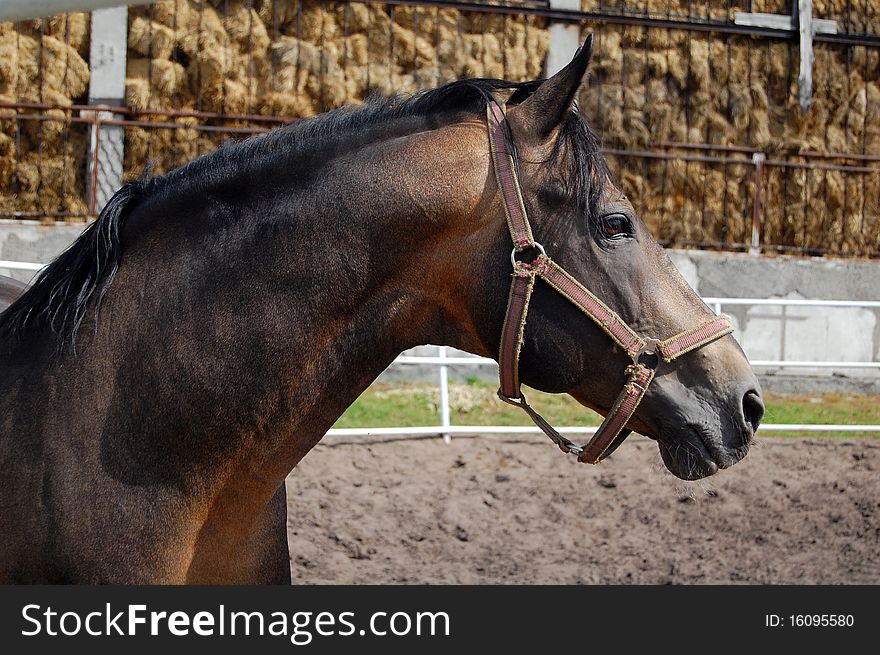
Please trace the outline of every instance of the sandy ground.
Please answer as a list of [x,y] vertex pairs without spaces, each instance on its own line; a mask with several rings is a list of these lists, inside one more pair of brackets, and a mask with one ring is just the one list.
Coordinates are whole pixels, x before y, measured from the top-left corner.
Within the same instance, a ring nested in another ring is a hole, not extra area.
[[413,441],[328,441],[310,453],[288,480],[289,532],[294,583],[879,583],[880,571],[880,440],[761,439],[746,460],[710,479],[686,484],[665,471],[654,443],[634,437],[600,467],[580,465],[538,437],[522,438],[455,438],[450,446],[437,439]]

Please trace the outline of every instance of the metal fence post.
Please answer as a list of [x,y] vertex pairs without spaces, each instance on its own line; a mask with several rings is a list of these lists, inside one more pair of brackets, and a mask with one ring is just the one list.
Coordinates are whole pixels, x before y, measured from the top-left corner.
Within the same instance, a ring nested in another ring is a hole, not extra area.
[[94,121],[90,133],[90,151],[88,177],[89,184],[88,189],[88,212],[93,216],[99,214],[101,208],[98,205],[98,190],[99,184],[101,124],[102,117],[108,115],[107,112],[95,111],[92,115]]
[[[440,405],[441,428],[447,428],[451,425],[450,418],[449,396],[448,381],[448,367],[442,363],[439,367]],[[444,361],[447,357],[447,350],[446,346],[438,346],[438,358]],[[448,431],[442,433],[443,441],[448,444],[451,443],[451,436]]]
[[757,152],[752,154],[752,161],[755,167],[755,187],[752,216],[752,227],[751,244],[749,250],[749,254],[754,255],[759,255],[761,251],[761,200],[763,183],[764,163],[766,159],[766,155],[762,152]]

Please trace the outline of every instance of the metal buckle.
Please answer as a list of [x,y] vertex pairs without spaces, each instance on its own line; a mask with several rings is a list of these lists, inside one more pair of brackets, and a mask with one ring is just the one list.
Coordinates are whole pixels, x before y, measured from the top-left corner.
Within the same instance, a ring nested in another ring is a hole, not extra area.
[[638,351],[633,354],[632,358],[634,365],[640,364],[640,359],[642,355],[659,355],[659,350],[662,343],[660,339],[647,337],[643,340],[644,342]]
[[[512,267],[516,269],[517,262],[516,258],[516,254],[522,250],[514,247],[512,251],[510,256]],[[537,242],[533,242],[531,245],[526,247],[536,248],[540,253],[542,255],[546,257],[546,253],[544,248],[541,244]]]

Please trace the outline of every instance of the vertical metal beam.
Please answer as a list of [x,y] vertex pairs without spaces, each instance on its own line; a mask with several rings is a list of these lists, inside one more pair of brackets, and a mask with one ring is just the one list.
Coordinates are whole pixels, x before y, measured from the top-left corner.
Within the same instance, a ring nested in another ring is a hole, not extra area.
[[812,71],[814,59],[813,46],[814,29],[812,15],[812,0],[797,0],[800,53],[799,92],[799,101],[802,112],[807,113],[810,107],[812,98]]
[[[114,7],[91,12],[90,72],[89,105],[119,106],[124,105],[127,44],[127,7]],[[99,111],[96,122],[91,131],[90,145],[89,196],[91,213],[98,213],[122,183],[124,151],[124,127],[115,125],[100,125],[100,119],[113,119],[113,113]]]
[[[545,68],[545,76],[550,77],[567,65],[571,60],[581,43],[580,30],[580,23],[554,20],[549,23],[549,44]],[[553,9],[580,11],[580,0],[549,0],[549,6]]]
[[759,255],[761,251],[761,222],[762,224],[761,209],[762,193],[763,189],[764,163],[766,159],[766,155],[760,151],[752,155],[752,160],[755,167],[755,188],[753,202],[751,244],[749,250],[749,254],[754,255]]

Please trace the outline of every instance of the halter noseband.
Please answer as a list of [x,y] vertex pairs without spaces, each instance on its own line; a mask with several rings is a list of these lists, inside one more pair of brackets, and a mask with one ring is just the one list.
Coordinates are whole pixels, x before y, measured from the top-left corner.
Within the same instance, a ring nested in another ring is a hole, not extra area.
[[[726,317],[718,316],[703,324],[664,340],[641,337],[619,316],[573,277],[548,257],[543,247],[533,238],[512,156],[508,150],[504,132],[505,113],[501,106],[491,101],[487,108],[489,140],[495,174],[514,248],[511,257],[513,267],[512,280],[499,352],[500,387],[498,394],[501,399],[524,410],[541,430],[564,451],[575,454],[581,462],[598,463],[616,449],[631,432],[627,425],[651,384],[659,358],[668,363],[685,354],[733,332],[733,327]],[[519,360],[530,299],[537,277],[541,279],[573,304],[592,320],[619,346],[631,357],[633,363],[626,368],[627,382],[590,442],[580,447],[564,437],[528,404],[522,392],[519,377]],[[535,249],[539,254],[530,262],[517,261],[516,254],[527,249]],[[643,355],[656,355],[647,362],[643,361]]]

